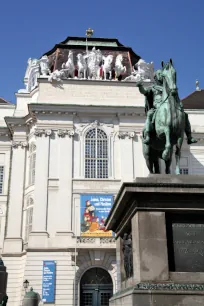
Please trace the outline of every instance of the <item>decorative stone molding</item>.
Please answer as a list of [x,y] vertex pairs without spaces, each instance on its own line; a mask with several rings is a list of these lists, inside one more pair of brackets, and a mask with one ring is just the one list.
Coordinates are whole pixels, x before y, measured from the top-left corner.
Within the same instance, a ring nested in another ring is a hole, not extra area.
[[53,131],[50,129],[45,129],[47,130],[41,129],[37,129],[34,131],[34,135],[38,137],[42,137],[40,136],[45,135],[47,137],[48,135],[48,137],[52,135]]
[[52,130],[46,130],[44,131],[45,135],[46,136],[51,136],[52,134]]
[[176,283],[156,283],[158,284],[150,283],[139,283],[133,288],[136,290],[182,290],[203,291],[204,289],[204,285],[202,284],[190,284],[184,283],[186,284]]
[[115,243],[116,242],[115,238],[111,237],[102,237],[104,238],[100,238],[100,244],[106,244]]
[[13,141],[12,144],[12,148],[16,149],[17,148],[21,147],[22,148],[27,148],[28,146],[28,142],[24,142],[18,141],[20,142]]
[[118,138],[123,139],[125,139],[127,137],[130,139],[135,137],[136,135],[137,134],[133,131],[134,132],[119,132],[118,134]]
[[72,129],[68,130],[64,130],[60,129],[57,133],[59,137],[65,137],[66,135],[70,137],[73,137],[75,135],[75,131]]
[[111,237],[100,237],[96,238],[90,237],[78,237],[77,239],[77,243],[79,244],[83,243],[84,244],[90,244],[90,243],[92,244],[96,242],[96,239],[100,239],[100,244],[102,245],[106,244],[115,243],[115,238]]
[[78,245],[80,243],[86,243],[84,244],[89,243],[87,244],[91,243],[93,244],[94,242],[95,244],[95,238],[89,237],[78,237],[77,240]]

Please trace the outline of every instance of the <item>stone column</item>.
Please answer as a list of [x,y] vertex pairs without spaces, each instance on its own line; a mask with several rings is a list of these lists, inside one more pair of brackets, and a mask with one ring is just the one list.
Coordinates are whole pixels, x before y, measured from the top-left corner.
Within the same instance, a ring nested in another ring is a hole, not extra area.
[[133,174],[134,170],[133,161],[133,138],[135,137],[135,133],[133,132],[119,132],[118,136],[120,139],[120,145],[121,151],[120,149],[121,155],[121,178],[123,182],[126,182],[133,181],[135,178]]
[[48,236],[47,229],[47,216],[48,194],[48,184],[49,162],[49,153],[50,137],[52,134],[52,130],[38,130],[39,129],[35,130],[36,140],[36,154],[35,177],[35,186],[34,199],[33,218],[32,231],[29,238],[29,247],[47,247],[47,240]]
[[169,279],[167,248],[166,233],[165,216],[165,212],[152,212],[138,211],[132,219],[132,233],[133,255],[133,274],[134,280],[139,282],[146,281],[164,281]]
[[73,162],[73,142],[74,132],[73,128],[68,130],[58,130],[59,142],[59,181],[58,204],[58,208],[57,213],[58,211],[57,221],[58,223],[56,236],[57,238],[57,242],[58,246],[63,246],[68,243],[73,235],[72,226],[72,184]]
[[6,238],[4,244],[4,248],[3,252],[6,253],[13,253],[11,252],[17,253],[22,251],[22,216],[23,198],[24,192],[25,170],[25,162],[27,143],[26,141],[13,141],[12,146],[11,174],[10,183],[10,191],[8,207],[8,217]]

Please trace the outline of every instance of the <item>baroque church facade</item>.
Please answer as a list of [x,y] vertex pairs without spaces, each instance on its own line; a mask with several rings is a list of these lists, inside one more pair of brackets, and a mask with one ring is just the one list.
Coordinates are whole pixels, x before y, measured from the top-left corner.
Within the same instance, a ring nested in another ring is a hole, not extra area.
[[[88,305],[93,297],[92,290],[95,283],[99,286],[101,305],[106,305],[108,299],[120,286],[120,276],[116,267],[120,264],[116,252],[116,243],[113,233],[107,232],[103,225],[112,203],[122,183],[134,181],[135,177],[147,176],[148,172],[142,152],[142,131],[145,121],[144,98],[136,86],[136,80],[142,80],[147,87],[153,83],[153,63],[145,63],[131,48],[123,46],[117,39],[82,38],[78,37],[69,37],[38,59],[29,59],[24,81],[26,87],[16,93],[16,106],[0,98],[1,115],[0,136],[0,253],[8,272],[8,280],[7,293],[9,297],[9,305],[20,306],[24,295],[23,282],[27,279],[35,291],[39,293],[43,303],[48,302],[52,305]],[[198,89],[182,101],[191,123],[193,135],[199,142],[188,147],[185,140],[182,151],[181,164],[181,174],[204,174],[204,133],[202,97],[203,91]],[[49,261],[55,264],[51,290],[45,280],[44,267]],[[171,168],[175,169],[175,160]]]

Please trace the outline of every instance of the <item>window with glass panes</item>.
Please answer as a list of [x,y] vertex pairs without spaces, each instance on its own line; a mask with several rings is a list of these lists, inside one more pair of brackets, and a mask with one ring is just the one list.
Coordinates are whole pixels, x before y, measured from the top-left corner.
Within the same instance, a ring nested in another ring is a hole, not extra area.
[[180,168],[180,174],[187,175],[188,175],[189,171],[188,168]]
[[108,139],[106,134],[102,129],[98,128],[93,128],[87,132],[85,139],[85,178],[108,178]]
[[4,172],[4,166],[0,166],[0,194],[4,193],[3,192],[3,186]]
[[30,152],[29,159],[30,157],[29,172],[29,185],[33,185],[35,182],[35,172],[36,156],[36,146],[33,142],[30,147]]
[[33,213],[33,207],[34,203],[33,198],[29,197],[27,201],[26,210],[26,216],[25,233],[25,242],[27,242],[29,237],[30,232],[31,234],[32,229]]

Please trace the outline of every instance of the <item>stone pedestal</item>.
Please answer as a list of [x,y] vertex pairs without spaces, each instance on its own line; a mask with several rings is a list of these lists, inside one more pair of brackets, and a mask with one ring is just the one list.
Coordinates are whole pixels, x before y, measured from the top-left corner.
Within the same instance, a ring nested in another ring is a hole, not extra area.
[[7,281],[7,276],[6,267],[4,266],[0,266],[0,302],[1,302],[3,297],[6,295]]
[[[112,230],[116,233],[117,241],[117,251],[120,255],[120,271],[121,283],[120,290],[110,299],[110,306],[148,306],[179,305],[192,306],[204,304],[204,177],[200,176],[189,176],[181,175],[177,176],[169,175],[153,175],[146,178],[137,178],[134,183],[124,183],[119,192],[106,223],[107,230]],[[127,258],[131,258],[132,268],[131,276],[127,275]],[[124,248],[128,238],[129,248],[132,257],[125,255]]]

